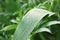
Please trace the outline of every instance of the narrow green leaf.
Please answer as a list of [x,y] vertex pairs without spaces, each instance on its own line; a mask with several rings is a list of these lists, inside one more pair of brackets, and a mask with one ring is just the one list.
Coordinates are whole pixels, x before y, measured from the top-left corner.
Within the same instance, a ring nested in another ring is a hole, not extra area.
[[34,33],[42,32],[46,32],[53,33],[49,30],[51,29],[45,28],[41,27],[43,28],[41,28]]
[[9,31],[15,29],[16,29],[17,25],[11,25],[7,26],[4,28],[0,30],[0,32],[4,32]]
[[43,25],[41,26],[43,27],[48,27],[53,25],[60,24],[60,21],[51,21]]
[[51,21],[47,23],[47,26],[56,25],[56,24],[60,24],[60,21]]
[[48,11],[41,9],[35,8],[31,10],[25,15],[20,23],[17,28],[15,32],[14,37],[13,39],[16,40],[27,40],[28,37],[33,30],[38,24],[41,20],[42,18],[48,14],[50,15],[51,14],[55,14]]

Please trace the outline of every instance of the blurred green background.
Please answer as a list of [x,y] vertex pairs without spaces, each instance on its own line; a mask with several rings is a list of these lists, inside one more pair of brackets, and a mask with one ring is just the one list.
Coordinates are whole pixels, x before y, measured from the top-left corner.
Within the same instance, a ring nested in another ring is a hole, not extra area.
[[[16,27],[21,20],[23,16],[31,9],[36,7],[36,8],[41,8],[41,9],[44,9],[54,13],[53,12],[56,13],[55,17],[52,17],[52,19],[60,21],[60,0],[0,0],[0,30],[3,29],[4,27],[7,27],[7,26],[13,26]],[[0,40],[12,40],[12,35],[14,34],[15,29],[12,30],[10,30],[6,32],[0,32]],[[51,36],[51,34],[47,34],[50,35],[50,37],[52,37],[52,39],[49,38],[47,38],[47,40],[55,40],[55,38],[58,37],[56,36],[57,35],[57,33],[54,34],[53,36]],[[59,30],[60,27],[55,27],[56,25],[54,27],[51,28],[52,32],[55,32],[55,30]],[[45,37],[47,33],[45,34]],[[58,26],[60,26],[59,24]],[[59,40],[58,38],[57,40]],[[58,33],[58,34],[60,34]],[[35,36],[36,37],[36,35]],[[39,40],[41,40],[39,39]],[[57,17],[56,17],[57,16]],[[60,31],[59,31],[60,32]],[[38,36],[38,35],[37,35]],[[54,37],[53,37],[54,36]],[[56,36],[56,37],[55,36]],[[59,36],[60,37],[60,36]],[[31,39],[32,40],[32,39]],[[36,39],[35,39],[36,40]]]

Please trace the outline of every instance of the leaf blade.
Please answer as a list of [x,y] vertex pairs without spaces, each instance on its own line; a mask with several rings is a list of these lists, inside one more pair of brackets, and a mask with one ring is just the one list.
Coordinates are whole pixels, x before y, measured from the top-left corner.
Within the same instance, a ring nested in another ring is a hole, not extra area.
[[[27,38],[33,30],[41,20],[42,18],[48,14],[49,14],[51,13],[47,11],[42,9],[35,8],[31,10],[23,17],[22,21],[18,26],[15,32],[14,36],[14,40],[27,40]],[[44,13],[44,14],[43,15],[43,13]]]

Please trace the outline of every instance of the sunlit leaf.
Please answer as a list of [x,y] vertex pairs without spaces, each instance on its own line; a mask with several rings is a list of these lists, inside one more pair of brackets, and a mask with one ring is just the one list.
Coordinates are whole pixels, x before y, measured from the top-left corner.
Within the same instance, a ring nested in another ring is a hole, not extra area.
[[[14,40],[27,40],[27,38],[33,30],[38,24],[41,20],[42,18],[48,14],[51,14],[51,12],[41,9],[35,8],[31,10],[23,17],[23,18],[21,22],[18,26],[15,32],[14,36]],[[53,14],[54,14],[54,13],[53,12]]]

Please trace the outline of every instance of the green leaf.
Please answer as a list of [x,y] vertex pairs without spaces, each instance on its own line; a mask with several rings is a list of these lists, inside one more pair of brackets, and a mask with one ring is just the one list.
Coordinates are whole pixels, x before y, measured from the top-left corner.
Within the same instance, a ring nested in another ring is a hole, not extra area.
[[47,32],[52,33],[49,28],[45,28],[43,27],[41,28],[34,33],[44,32]]
[[55,24],[60,24],[60,21],[51,21],[49,22],[48,22],[46,26],[57,25]]
[[7,26],[4,28],[0,30],[0,32],[4,32],[9,31],[15,29],[16,29],[17,25],[11,25]]
[[28,37],[35,27],[36,27],[43,17],[49,14],[55,14],[48,11],[41,9],[35,8],[31,10],[25,15],[20,23],[17,28],[15,32],[14,37],[13,39],[16,40],[27,40]]

